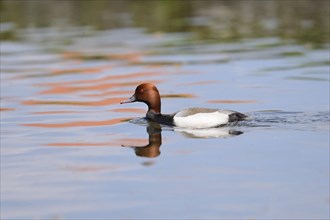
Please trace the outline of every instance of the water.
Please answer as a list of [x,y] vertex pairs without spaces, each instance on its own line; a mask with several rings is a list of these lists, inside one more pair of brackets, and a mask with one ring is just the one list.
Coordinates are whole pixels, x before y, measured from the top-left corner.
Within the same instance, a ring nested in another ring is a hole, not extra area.
[[[187,36],[178,34],[157,36],[145,34],[139,29],[104,31],[94,36],[75,38],[73,45],[60,47],[55,53],[44,45],[30,43],[2,42],[1,49],[1,180],[2,219],[41,218],[84,218],[242,218],[301,218],[326,219],[329,213],[329,69],[328,49],[307,49],[297,44],[285,45],[278,38],[252,39],[230,44],[200,44],[177,46],[162,46],[173,41],[184,41]],[[163,97],[162,111],[168,113],[192,106],[232,109],[243,112],[250,116],[249,120],[230,127],[205,130],[191,130],[166,127],[147,123],[143,118],[146,108],[143,104],[118,105],[120,101],[129,97],[140,82],[156,83]],[[299,56],[287,56],[282,54],[299,52]],[[262,47],[266,44],[273,44],[278,46]]]
[[[316,49],[275,38],[252,38],[230,43],[190,42],[191,37],[188,33],[158,34],[148,34],[143,29],[130,28],[96,32],[88,36],[73,35],[70,45],[59,43],[57,38],[47,40],[48,29],[35,29],[33,38],[29,39],[29,32],[23,34],[25,41],[1,41],[1,219],[152,219],[167,218],[204,219],[210,218],[235,219],[325,219],[329,218],[329,56],[329,45]],[[136,86],[144,81],[156,84],[162,95],[162,112],[170,113],[189,107],[202,107],[233,109],[250,115],[248,120],[233,126],[214,129],[192,130],[167,127],[147,122],[144,118],[146,106],[141,103],[122,105],[118,104],[132,95]]]

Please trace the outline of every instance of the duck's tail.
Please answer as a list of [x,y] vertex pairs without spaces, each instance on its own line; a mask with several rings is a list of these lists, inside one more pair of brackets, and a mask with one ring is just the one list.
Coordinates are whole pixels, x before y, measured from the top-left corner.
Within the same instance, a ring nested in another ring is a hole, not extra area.
[[235,122],[245,120],[248,116],[242,113],[236,112],[235,112],[229,115],[229,122]]

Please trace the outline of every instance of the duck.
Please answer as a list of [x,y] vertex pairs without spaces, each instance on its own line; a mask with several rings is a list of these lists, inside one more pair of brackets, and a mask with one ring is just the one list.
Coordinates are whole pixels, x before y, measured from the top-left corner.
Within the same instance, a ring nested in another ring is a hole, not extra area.
[[136,87],[134,94],[128,99],[119,103],[122,104],[137,102],[143,102],[148,106],[148,110],[146,114],[146,119],[153,121],[163,125],[185,128],[195,129],[212,128],[220,127],[236,123],[240,121],[245,120],[248,116],[242,113],[230,110],[207,108],[195,107],[186,109],[176,112],[172,114],[161,114],[161,101],[160,94],[156,86],[150,83],[142,83]]

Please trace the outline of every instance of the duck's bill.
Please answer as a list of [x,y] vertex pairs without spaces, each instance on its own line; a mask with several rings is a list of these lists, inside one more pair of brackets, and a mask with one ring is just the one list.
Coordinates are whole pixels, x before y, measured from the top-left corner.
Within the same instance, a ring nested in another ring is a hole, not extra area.
[[131,103],[137,101],[135,95],[132,95],[129,99],[124,101],[120,102],[120,104]]

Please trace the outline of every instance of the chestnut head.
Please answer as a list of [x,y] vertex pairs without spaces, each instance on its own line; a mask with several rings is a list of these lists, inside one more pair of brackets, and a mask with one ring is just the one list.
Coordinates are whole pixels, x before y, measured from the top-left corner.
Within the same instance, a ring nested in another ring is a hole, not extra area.
[[135,90],[135,93],[127,100],[121,102],[121,104],[136,102],[142,102],[148,105],[148,111],[152,110],[156,113],[160,113],[160,108],[161,104],[159,92],[157,88],[153,84],[149,83],[142,83],[144,84],[140,84]]

